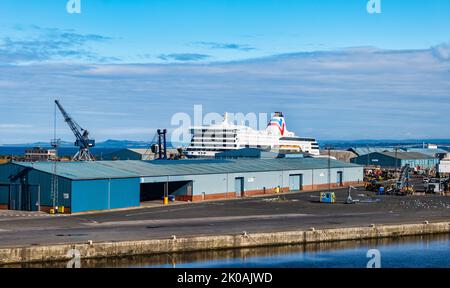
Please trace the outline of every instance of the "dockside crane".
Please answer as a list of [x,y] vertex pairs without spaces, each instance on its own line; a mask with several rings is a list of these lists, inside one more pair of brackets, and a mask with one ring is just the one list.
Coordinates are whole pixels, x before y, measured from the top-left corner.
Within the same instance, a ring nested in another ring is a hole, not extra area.
[[95,146],[95,140],[89,138],[89,132],[76,123],[74,119],[69,116],[69,115],[62,106],[58,100],[55,100],[55,103],[62,114],[66,123],[67,123],[75,136],[76,137],[75,146],[79,147],[79,150],[73,158],[72,161],[93,161],[95,160],[89,149]]

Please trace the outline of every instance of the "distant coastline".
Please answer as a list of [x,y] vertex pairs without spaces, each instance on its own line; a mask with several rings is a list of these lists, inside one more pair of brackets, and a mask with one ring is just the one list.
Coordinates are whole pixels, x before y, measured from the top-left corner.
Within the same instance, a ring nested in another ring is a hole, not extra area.
[[354,147],[368,147],[366,146],[375,147],[392,147],[397,146],[410,147],[414,147],[421,148],[423,144],[434,144],[439,146],[439,147],[450,151],[450,139],[414,139],[392,140],[388,139],[372,140],[365,140],[318,140],[320,147],[323,148],[327,146],[330,146],[336,149]]
[[[26,149],[32,147],[30,146],[21,146],[16,147],[6,146],[0,146],[0,156],[23,156],[25,155],[25,151]],[[92,154],[100,159],[101,159],[101,156],[121,149],[123,148],[92,148],[91,150]],[[73,156],[78,150],[78,148],[74,147],[73,148],[69,147],[62,147],[58,149],[58,155],[63,157],[66,156]],[[44,147],[46,146],[42,146],[40,147]]]
[[[392,147],[396,146],[407,147],[420,147],[424,144],[432,143],[437,145],[441,148],[450,151],[450,139],[413,139],[409,140],[319,140],[320,149],[324,149],[327,147],[337,150],[345,150],[351,147]],[[135,148],[146,149],[151,146],[151,142],[124,140],[108,140],[106,141],[97,143],[97,146],[91,150],[94,155],[101,159],[101,156],[125,148]],[[17,144],[6,144],[0,145],[0,156],[23,156],[25,153],[25,149],[33,147],[49,148],[51,143],[43,142],[35,142],[37,143]],[[64,141],[58,150],[60,156],[68,156],[73,155],[79,150],[75,147],[74,147],[72,142]],[[167,146],[172,148],[182,146],[182,143],[171,143],[169,142]]]
[[[108,140],[96,143],[96,148],[135,148],[145,148],[150,147],[150,142],[143,141],[121,140]],[[0,144],[0,147],[39,147],[46,148],[50,147],[50,142],[33,142],[35,143],[30,143],[8,144]],[[71,148],[74,146],[74,142],[68,141],[63,141],[59,144],[61,148]]]

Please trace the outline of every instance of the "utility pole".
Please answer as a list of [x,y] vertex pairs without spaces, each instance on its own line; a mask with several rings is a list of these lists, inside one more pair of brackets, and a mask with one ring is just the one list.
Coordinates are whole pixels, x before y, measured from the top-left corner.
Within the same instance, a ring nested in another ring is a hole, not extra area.
[[370,155],[369,146],[368,145],[366,146],[367,150],[367,167],[369,167],[370,163]]
[[169,202],[168,199],[169,182],[167,180],[164,184],[164,196],[163,203],[164,205],[168,205]]
[[327,147],[328,151],[328,174],[327,172],[328,176],[328,192],[331,192],[331,150],[330,152],[331,148],[329,144]]
[[395,148],[395,175],[397,178],[398,170],[398,144]]
[[55,155],[52,160],[53,160],[52,177],[51,193],[52,199],[53,209],[54,213],[58,213],[59,200],[58,202],[59,197],[58,184],[57,167],[58,155],[58,148],[60,144],[60,139],[56,139],[56,122],[57,114],[56,110],[57,106],[55,103],[54,118],[54,133],[53,138],[51,141],[51,145],[54,150],[55,150]]
[[60,142],[60,139],[55,139],[51,141],[51,145],[56,152],[55,151],[55,156],[53,159],[52,177],[51,196],[52,194],[53,208],[55,212],[56,213],[57,213],[59,204],[58,198],[59,200],[58,182],[57,169],[58,155],[57,150],[59,146]]

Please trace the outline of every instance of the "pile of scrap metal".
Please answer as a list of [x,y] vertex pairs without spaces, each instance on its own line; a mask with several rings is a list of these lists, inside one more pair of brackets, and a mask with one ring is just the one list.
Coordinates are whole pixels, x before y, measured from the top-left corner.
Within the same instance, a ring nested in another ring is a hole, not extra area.
[[365,184],[365,190],[380,193],[378,192],[383,192],[388,188],[392,186],[395,186],[391,183],[391,180],[395,178],[395,174],[391,171],[383,169],[377,168],[375,169],[367,169],[365,172],[364,182]]
[[395,178],[395,174],[391,171],[386,169],[375,168],[373,169],[366,169],[365,172],[365,180],[368,181],[374,180],[379,181],[383,181]]
[[410,176],[413,172],[413,168],[410,167],[410,165],[406,165],[402,167],[399,178],[393,187],[390,187],[386,190],[387,194],[400,195],[404,196],[407,195],[413,195],[415,191],[413,186],[410,181],[411,177]]
[[365,184],[365,189],[368,191],[374,192],[379,195],[383,195],[385,194],[392,195],[396,195],[401,193],[398,192],[401,192],[397,188],[397,182],[391,180],[385,181],[384,182],[372,180],[373,181],[367,182]]
[[382,185],[382,180],[383,180],[379,169],[367,169],[366,171],[365,169],[364,184],[365,190],[370,191],[378,191],[378,190]]
[[391,176],[387,176],[385,181],[380,180],[380,177],[366,176],[365,183],[365,190],[375,192],[380,195],[386,194],[391,195],[411,195],[415,193],[414,187],[411,183],[410,179],[410,175],[413,173],[413,169],[409,165],[405,165],[407,166],[402,167],[400,174],[397,180],[389,179]]
[[366,191],[378,192],[380,189],[380,188],[385,186],[383,182],[382,181],[378,181],[374,179],[367,179],[364,186]]

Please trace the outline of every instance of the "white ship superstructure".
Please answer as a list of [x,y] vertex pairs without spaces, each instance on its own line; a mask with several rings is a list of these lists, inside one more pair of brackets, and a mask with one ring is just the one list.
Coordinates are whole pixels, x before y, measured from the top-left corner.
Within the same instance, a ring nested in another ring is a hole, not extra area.
[[315,156],[320,156],[318,142],[312,138],[297,137],[294,133],[287,130],[283,113],[279,112],[275,112],[266,129],[262,130],[256,130],[244,125],[237,125],[230,123],[226,113],[222,123],[218,124],[191,128],[192,139],[190,145],[186,148],[184,153],[188,157],[214,157],[216,153],[231,150],[235,150],[245,148],[257,148],[266,151],[289,152],[303,152]]

